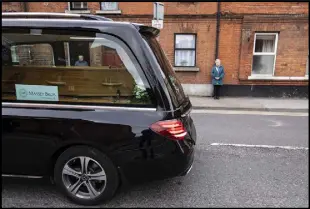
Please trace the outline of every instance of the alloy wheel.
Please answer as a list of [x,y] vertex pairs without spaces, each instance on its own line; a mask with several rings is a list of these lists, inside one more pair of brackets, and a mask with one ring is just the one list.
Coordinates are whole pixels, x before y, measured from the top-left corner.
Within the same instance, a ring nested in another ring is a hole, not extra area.
[[63,183],[69,192],[73,195],[80,198],[87,199],[93,199],[99,196],[105,189],[107,180],[105,171],[99,163],[95,160],[89,157],[83,156],[78,156],[80,157],[75,157],[68,161],[63,168],[62,173],[62,179]]

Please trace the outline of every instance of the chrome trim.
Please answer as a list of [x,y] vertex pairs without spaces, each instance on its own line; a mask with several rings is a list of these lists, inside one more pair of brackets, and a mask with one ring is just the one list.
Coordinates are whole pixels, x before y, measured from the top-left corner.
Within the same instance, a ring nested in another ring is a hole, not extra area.
[[24,175],[20,175],[6,174],[2,174],[2,177],[8,177],[19,178],[23,178],[38,179],[43,178],[43,176],[34,176]]
[[155,112],[156,110],[156,108],[151,108],[131,107],[124,107],[104,106],[99,106],[79,105],[71,105],[57,104],[53,104],[33,103],[18,103],[2,102],[2,107],[8,107],[35,108],[44,108],[71,109],[76,109],[95,110],[115,110],[134,111],[144,111]]
[[192,106],[190,109],[185,112],[185,113],[180,116],[183,117],[184,117],[191,113],[192,109]]
[[43,16],[60,17],[81,17],[81,15],[79,14],[63,13],[58,13],[42,12],[10,12],[3,12],[2,15],[2,17],[17,16],[22,16],[26,17],[33,16]]
[[190,166],[190,167],[184,175],[184,176],[188,174],[192,169],[193,165]]

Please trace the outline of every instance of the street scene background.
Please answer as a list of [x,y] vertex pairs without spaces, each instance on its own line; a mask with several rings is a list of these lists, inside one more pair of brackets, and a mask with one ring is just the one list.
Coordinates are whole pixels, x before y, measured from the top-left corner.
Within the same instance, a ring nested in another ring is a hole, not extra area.
[[[309,125],[308,74],[309,44],[308,40],[309,20],[309,2],[220,2],[163,2],[165,14],[154,22],[154,2],[53,2],[2,2],[2,12],[52,12],[102,15],[117,21],[124,21],[141,23],[158,27],[162,30],[158,39],[192,103],[193,107],[192,115],[197,131],[197,140],[194,164],[192,170],[186,176],[132,186],[119,191],[111,201],[95,207],[309,207]],[[81,207],[68,201],[48,179],[26,179],[2,178],[2,207]],[[215,58],[220,58],[225,70],[220,100],[212,99],[211,71]],[[93,57],[91,53],[84,57]],[[266,60],[264,56],[272,56]]]

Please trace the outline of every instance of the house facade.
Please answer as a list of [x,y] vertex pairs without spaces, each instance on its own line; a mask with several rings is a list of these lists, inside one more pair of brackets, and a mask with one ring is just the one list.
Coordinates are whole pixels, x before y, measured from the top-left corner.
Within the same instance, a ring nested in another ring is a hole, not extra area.
[[[187,94],[201,96],[211,96],[213,89],[211,82],[211,69],[216,58],[221,59],[225,72],[224,84],[222,94],[228,96],[244,96],[285,97],[308,97],[308,79],[309,39],[308,2],[192,2],[164,2],[164,19],[163,28],[158,39],[182,84]],[[2,2],[2,11],[13,12],[23,11],[30,12],[58,12],[92,14],[102,15],[117,21],[124,21],[140,23],[147,25],[152,25],[154,2]],[[90,62],[93,57],[90,51]]]

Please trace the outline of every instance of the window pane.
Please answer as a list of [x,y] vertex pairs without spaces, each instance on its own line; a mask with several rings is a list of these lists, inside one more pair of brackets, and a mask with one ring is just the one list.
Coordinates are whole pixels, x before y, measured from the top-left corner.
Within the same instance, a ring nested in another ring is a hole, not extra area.
[[75,9],[83,9],[87,8],[87,2],[71,2],[72,8]]
[[253,57],[253,61],[252,74],[266,74],[271,75],[273,74],[274,60],[274,55],[254,55]]
[[164,6],[161,4],[157,2],[154,2],[153,6],[154,6],[153,11],[154,17],[153,15],[154,19],[163,20],[164,18]]
[[[13,63],[12,58],[6,59],[12,62],[4,65],[3,66],[2,76],[4,81],[2,85],[2,100],[9,100],[47,101],[56,103],[60,102],[79,103],[106,104],[151,105],[150,88],[137,62],[125,44],[116,38],[108,35],[98,34],[103,37],[92,37],[72,35],[46,34],[39,36],[26,34],[8,33],[3,33],[2,37],[10,40],[10,43],[15,45],[19,59],[19,63]],[[9,51],[5,54],[12,56],[9,45],[5,43],[2,47]],[[45,95],[44,91],[50,91],[48,95],[57,94],[56,97],[51,98]],[[19,93],[21,87],[23,90],[23,98]],[[34,94],[32,93],[25,94],[25,92],[39,92]]]
[[101,8],[102,10],[113,11],[118,10],[118,2],[101,2]]
[[274,35],[256,35],[255,52],[275,52],[275,44],[276,36]]
[[81,7],[81,2],[72,2],[72,7],[75,8],[81,8],[82,6]]
[[19,62],[19,57],[17,53],[17,47],[16,46],[12,46],[11,49],[12,62]]
[[12,63],[14,63],[14,65],[27,66],[53,66],[54,64],[53,50],[50,44],[32,44],[30,45],[26,44],[24,45],[12,46],[11,49]]
[[175,66],[195,66],[195,51],[193,50],[176,50],[175,53]]
[[176,40],[175,47],[178,48],[195,48],[195,35],[176,35],[176,37],[175,42]]

